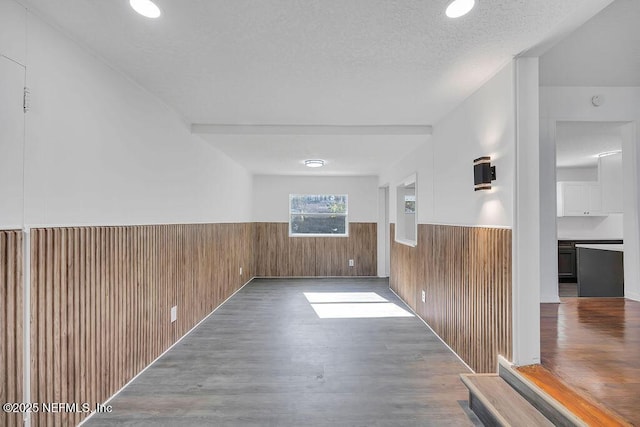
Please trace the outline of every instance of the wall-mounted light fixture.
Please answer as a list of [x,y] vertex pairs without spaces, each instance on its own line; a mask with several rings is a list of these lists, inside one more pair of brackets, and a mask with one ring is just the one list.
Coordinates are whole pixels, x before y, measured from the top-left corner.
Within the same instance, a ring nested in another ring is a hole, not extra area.
[[495,166],[491,166],[491,159],[488,155],[474,160],[474,191],[487,190],[491,189],[491,182],[496,179],[496,173]]

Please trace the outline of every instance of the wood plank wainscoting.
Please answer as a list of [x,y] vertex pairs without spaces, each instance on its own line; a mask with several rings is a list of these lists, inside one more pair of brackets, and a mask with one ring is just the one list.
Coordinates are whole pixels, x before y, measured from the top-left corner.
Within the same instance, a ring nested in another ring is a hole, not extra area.
[[[377,223],[349,223],[349,237],[288,237],[288,223],[255,223],[256,231],[255,248],[256,276],[263,277],[306,277],[341,276],[377,276]],[[349,267],[348,259],[354,259],[354,267]]]
[[[97,403],[105,401],[253,276],[253,224],[198,224],[108,227],[85,227],[33,229],[31,235],[31,401],[36,402],[88,402],[93,409]],[[63,426],[76,425],[87,414],[77,413],[33,414],[32,426],[52,425]],[[177,322],[170,323],[170,309],[177,304]]]
[[[15,402],[21,402],[23,397],[23,305],[23,236],[22,231],[0,231],[0,403]],[[22,426],[22,415],[17,413],[8,413],[0,410],[0,425],[9,427]]]
[[[496,372],[498,353],[511,361],[512,353],[512,321],[511,230],[506,229],[418,224],[418,246],[412,247],[397,243],[392,238],[390,286],[473,370],[479,373]],[[421,293],[424,289],[426,293],[426,302],[422,304]],[[394,236],[394,224],[391,224],[391,236]]]

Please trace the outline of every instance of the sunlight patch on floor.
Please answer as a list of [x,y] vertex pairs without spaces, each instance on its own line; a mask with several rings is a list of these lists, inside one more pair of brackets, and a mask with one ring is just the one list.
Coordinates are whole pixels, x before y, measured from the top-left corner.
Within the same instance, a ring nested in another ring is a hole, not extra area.
[[320,319],[371,318],[413,317],[414,315],[411,313],[374,292],[303,292],[306,298]]
[[388,302],[388,300],[373,292],[303,292],[309,303],[352,303],[383,302]]

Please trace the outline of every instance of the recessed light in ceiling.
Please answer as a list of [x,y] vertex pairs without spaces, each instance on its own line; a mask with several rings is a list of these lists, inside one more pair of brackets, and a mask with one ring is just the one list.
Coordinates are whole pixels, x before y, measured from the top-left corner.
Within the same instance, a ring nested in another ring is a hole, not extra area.
[[466,14],[472,10],[475,5],[475,0],[454,0],[446,7],[446,15],[450,18],[457,18],[462,16]]
[[148,18],[157,18],[161,16],[161,12],[158,6],[150,0],[130,0],[129,2],[131,7],[139,14]]
[[318,159],[308,159],[310,160],[305,160],[304,163],[307,167],[316,168],[318,168],[324,166],[325,162],[324,160]]

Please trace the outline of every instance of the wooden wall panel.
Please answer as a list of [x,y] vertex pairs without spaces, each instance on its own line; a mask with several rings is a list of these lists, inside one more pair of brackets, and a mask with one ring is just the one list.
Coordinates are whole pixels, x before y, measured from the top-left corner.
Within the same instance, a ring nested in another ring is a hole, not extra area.
[[[312,277],[335,276],[377,276],[377,223],[349,223],[349,237],[288,237],[288,223],[255,223],[255,266],[256,276],[263,277]],[[348,259],[354,259],[355,267],[349,267]]]
[[[21,231],[0,231],[0,403],[17,403],[22,402],[23,386],[22,382],[23,376],[23,257],[22,253],[23,235]],[[17,413],[7,413],[0,410],[0,426],[22,426],[22,415]]]
[[345,238],[341,237],[322,237],[316,238],[316,276],[349,276],[350,272],[353,268],[349,267],[348,262],[350,255],[348,252],[348,238],[356,239],[358,236],[351,233],[349,237]]
[[[253,249],[254,245],[254,229],[252,224],[199,224],[113,227],[81,227],[31,230],[31,376],[32,402],[89,402],[92,406],[108,398],[254,275]],[[76,425],[86,415],[79,413],[40,414],[33,414],[32,425]],[[20,263],[14,257],[0,265],[0,276],[5,278],[2,287],[6,293],[6,278],[15,276]],[[177,322],[170,323],[170,307],[178,305]],[[0,246],[6,250],[8,239],[1,233]],[[2,352],[2,367],[13,369]],[[19,364],[20,356],[16,354],[11,364]],[[20,349],[17,343],[2,348]],[[6,265],[12,266],[14,272],[9,275]],[[3,328],[2,337],[8,337]]]
[[286,275],[295,277],[304,276],[314,276],[316,273],[316,238],[293,238],[287,240],[288,244],[288,258]]
[[355,263],[355,268],[349,268],[349,276],[373,276],[377,275],[377,224],[373,223],[350,223],[349,234],[356,237],[347,239],[347,250],[348,258],[354,259]]
[[[511,272],[511,230],[421,224],[418,228],[418,244],[415,248],[392,242],[390,283],[393,290],[425,320],[461,358],[477,372],[496,372],[497,355],[501,354],[510,360],[512,355]],[[426,302],[422,304],[421,295],[423,289],[426,293]],[[394,227],[392,223],[390,232],[393,237]]]

